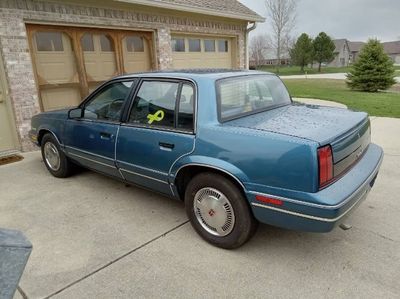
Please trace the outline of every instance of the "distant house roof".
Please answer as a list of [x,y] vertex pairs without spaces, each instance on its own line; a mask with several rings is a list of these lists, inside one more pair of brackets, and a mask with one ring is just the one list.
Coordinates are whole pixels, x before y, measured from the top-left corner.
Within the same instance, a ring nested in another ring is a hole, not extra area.
[[345,39],[337,39],[333,40],[334,45],[335,43],[335,48],[334,53],[338,53],[342,50],[344,46],[347,42],[347,40]]
[[236,0],[114,0],[120,2],[132,3],[149,6],[197,13],[224,17],[238,19],[248,21],[264,22],[266,19]]
[[360,51],[365,44],[364,42],[355,42],[349,41],[348,43],[350,51],[351,52],[360,52]]
[[384,51],[388,54],[400,54],[400,41],[394,41],[392,42],[386,42],[382,43],[383,47],[384,47]]

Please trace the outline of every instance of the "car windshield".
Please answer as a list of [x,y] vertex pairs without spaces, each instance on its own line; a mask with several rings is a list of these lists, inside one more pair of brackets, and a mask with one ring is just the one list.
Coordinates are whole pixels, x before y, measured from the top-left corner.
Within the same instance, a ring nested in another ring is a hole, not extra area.
[[255,113],[289,104],[291,103],[290,95],[281,80],[276,75],[255,75],[251,76],[243,76],[224,79],[217,81],[217,91],[219,114],[220,120],[224,121]]

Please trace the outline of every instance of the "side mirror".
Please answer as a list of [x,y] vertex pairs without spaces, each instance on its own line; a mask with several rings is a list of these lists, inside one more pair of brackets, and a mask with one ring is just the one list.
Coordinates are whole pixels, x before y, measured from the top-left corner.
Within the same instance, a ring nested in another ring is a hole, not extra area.
[[71,119],[75,119],[82,118],[83,114],[83,109],[81,108],[76,108],[69,110],[68,114],[68,118]]

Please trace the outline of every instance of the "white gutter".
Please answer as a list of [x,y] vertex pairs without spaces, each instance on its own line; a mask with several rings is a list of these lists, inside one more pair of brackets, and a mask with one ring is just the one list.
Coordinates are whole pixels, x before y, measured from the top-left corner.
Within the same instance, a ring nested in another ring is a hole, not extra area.
[[248,71],[249,67],[249,34],[251,31],[256,29],[257,25],[256,21],[255,23],[254,21],[251,27],[246,29],[245,43],[246,51],[246,65],[245,67]]

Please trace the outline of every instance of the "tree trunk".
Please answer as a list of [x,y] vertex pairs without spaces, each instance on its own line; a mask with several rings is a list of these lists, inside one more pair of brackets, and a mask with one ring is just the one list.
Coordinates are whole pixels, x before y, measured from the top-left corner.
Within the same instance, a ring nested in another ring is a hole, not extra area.
[[322,63],[320,61],[319,63],[318,70],[319,74],[321,71],[321,67]]

